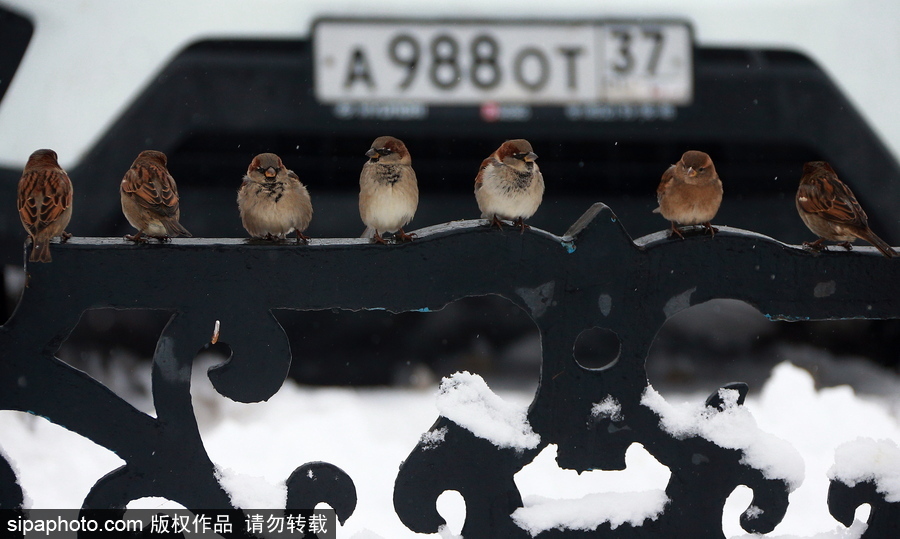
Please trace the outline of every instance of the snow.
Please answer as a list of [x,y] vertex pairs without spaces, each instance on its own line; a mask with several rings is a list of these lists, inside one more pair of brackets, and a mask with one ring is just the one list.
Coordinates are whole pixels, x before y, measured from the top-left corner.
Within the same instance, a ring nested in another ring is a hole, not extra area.
[[770,534],[766,535],[752,534],[733,536],[729,539],[856,539],[860,538],[865,531],[867,527],[865,523],[857,520],[848,529],[838,524],[827,531],[820,532],[809,535],[795,535],[791,534],[787,535]]
[[606,418],[612,421],[622,421],[623,417],[620,404],[613,396],[609,395],[599,403],[595,403],[592,407],[592,416],[599,419]]
[[428,432],[422,435],[420,442],[424,450],[430,450],[435,448],[443,442],[448,431],[448,427],[442,427],[442,428]]
[[828,473],[829,479],[836,479],[852,487],[861,482],[874,481],[876,485],[876,490],[884,496],[886,501],[895,503],[900,501],[900,449],[896,441],[884,439],[876,440],[869,438],[858,438],[853,441],[847,442],[838,447],[835,452],[835,463]]
[[[268,403],[239,404],[217,395],[204,373],[209,363],[199,362],[194,368],[193,399],[206,449],[222,477],[225,489],[244,507],[265,508],[284,503],[284,483],[295,468],[307,462],[322,460],[344,469],[355,481],[359,500],[356,511],[338,531],[338,536],[350,539],[401,539],[419,537],[405,528],[393,511],[391,494],[398,467],[434,423],[439,413],[434,390],[396,389],[310,388],[289,381]],[[856,539],[866,528],[859,520],[848,530],[827,514],[828,469],[841,467],[843,450],[853,452],[859,437],[877,441],[858,442],[880,449],[873,454],[892,459],[900,439],[898,376],[883,370],[878,384],[893,384],[893,392],[884,397],[858,395],[847,386],[816,389],[812,375],[788,363],[775,367],[763,388],[752,388],[744,406],[754,418],[757,429],[787,441],[804,457],[805,481],[792,493],[786,517],[767,539]],[[552,443],[514,477],[526,505],[516,513],[518,519],[543,519],[541,526],[588,526],[603,516],[576,509],[584,505],[602,506],[606,495],[635,502],[605,515],[612,524],[652,514],[670,473],[637,443],[627,449],[625,470],[578,473],[558,468],[554,460],[556,448]],[[34,508],[78,508],[96,480],[124,463],[113,453],[44,419],[19,412],[5,411],[0,412],[0,445],[19,474],[20,481]],[[519,421],[534,393],[530,390],[486,391],[479,377],[462,374],[452,390],[478,397],[460,409],[518,411],[502,418],[517,417],[515,424],[524,428]],[[739,528],[739,515],[751,505],[752,493],[745,487],[738,487],[726,503],[723,518],[724,535],[732,539],[756,539]],[[438,501],[438,509],[449,525],[441,532],[446,539],[460,535],[466,505],[457,492],[445,492]],[[692,422],[712,388],[699,394],[664,394],[673,410],[693,410]],[[872,464],[849,463],[850,470],[888,471],[889,463]],[[716,414],[737,421],[746,421],[737,411]],[[163,501],[146,498],[140,502],[157,508]],[[428,438],[439,444],[439,434]],[[856,518],[866,518],[862,507]]]
[[625,523],[639,525],[647,520],[655,520],[663,511],[668,499],[663,490],[652,491],[615,493],[601,493],[589,495],[577,500],[567,499],[550,499],[534,496],[523,500],[524,506],[513,513],[513,518],[517,525],[527,531],[533,537],[544,531],[552,529],[593,530],[603,523],[609,522],[612,530]]
[[764,511],[760,508],[756,506],[750,506],[747,511],[746,515],[748,519],[753,519],[757,518],[762,515]]
[[235,507],[248,508],[285,508],[287,500],[287,488],[286,483],[269,484],[264,477],[239,472],[230,468],[216,467],[216,478],[225,491],[229,494],[230,500]]
[[[827,513],[828,471],[834,463],[835,449],[844,443],[861,437],[884,438],[900,441],[900,410],[898,398],[900,387],[896,374],[883,370],[872,383],[891,383],[894,389],[883,393],[892,397],[881,399],[859,396],[848,385],[816,389],[813,377],[808,372],[789,363],[782,363],[774,368],[768,381],[763,387],[759,398],[748,397],[746,406],[757,419],[762,429],[786,440],[804,456],[806,475],[803,486],[791,494],[789,508],[784,520],[769,537],[779,539],[783,536],[811,537],[813,532],[831,532],[835,527],[844,529]],[[750,503],[749,492],[742,508],[732,508],[735,516]],[[858,537],[858,535],[835,535],[834,537]],[[730,508],[726,504],[726,515]]]
[[641,403],[660,415],[660,426],[667,432],[680,439],[698,435],[726,449],[739,449],[744,453],[741,462],[761,471],[766,478],[786,480],[790,491],[796,490],[804,480],[804,462],[799,452],[784,440],[761,430],[749,410],[737,404],[739,392],[732,389],[719,389],[719,395],[724,403],[724,410],[705,406],[704,401],[674,405],[670,404],[650,386],[645,390]]
[[442,415],[481,438],[486,439],[498,447],[521,450],[535,448],[540,442],[540,437],[533,432],[526,418],[527,408],[509,404],[492,392],[481,376],[463,371],[443,379],[437,399],[437,408]]

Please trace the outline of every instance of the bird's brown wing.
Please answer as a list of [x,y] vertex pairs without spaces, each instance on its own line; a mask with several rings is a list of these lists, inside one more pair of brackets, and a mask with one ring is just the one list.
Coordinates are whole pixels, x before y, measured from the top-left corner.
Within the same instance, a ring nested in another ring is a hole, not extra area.
[[299,177],[295,172],[291,170],[287,170],[287,175],[290,180],[295,181],[300,184],[302,185],[302,182],[301,182]]
[[494,161],[493,156],[490,156],[482,161],[475,179],[474,189],[477,191],[480,189],[483,183],[483,175],[486,168]]
[[[17,200],[18,211],[23,222],[34,231],[40,230],[48,224],[56,221],[72,204],[73,192],[71,183],[66,173],[60,169],[36,169],[28,172],[26,176],[20,181],[20,187]],[[43,200],[42,204],[38,205],[38,199]]]
[[657,189],[657,198],[659,202],[665,192],[675,177],[675,165],[671,165],[663,174]]
[[826,220],[836,223],[863,227],[867,226],[867,217],[851,190],[831,173],[824,173],[804,178],[798,190],[797,201],[802,210],[808,213],[815,214]]
[[121,186],[122,192],[129,194],[137,204],[150,211],[165,216],[173,216],[177,214],[179,205],[179,199],[177,189],[174,180],[167,170],[151,164],[137,164],[127,171]]

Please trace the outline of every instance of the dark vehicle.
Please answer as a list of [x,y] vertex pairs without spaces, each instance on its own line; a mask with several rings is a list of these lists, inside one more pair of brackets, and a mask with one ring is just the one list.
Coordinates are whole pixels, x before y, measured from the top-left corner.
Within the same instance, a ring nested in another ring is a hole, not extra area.
[[[557,102],[518,98],[477,102],[453,94],[442,104],[429,97],[465,78],[487,87],[502,74],[526,87],[542,84],[543,69],[575,65],[577,51],[542,57],[539,48],[519,48],[520,54],[504,65],[491,51],[507,42],[485,30],[483,40],[450,30],[442,42],[396,25],[387,58],[416,80],[433,78],[426,97],[396,99],[333,95],[316,83],[324,75],[314,31],[297,39],[209,38],[192,41],[151,78],[135,100],[97,137],[83,157],[67,170],[75,185],[75,212],[69,231],[78,236],[121,236],[130,230],[122,214],[117,193],[119,181],[139,151],[150,148],[165,152],[181,193],[182,223],[198,237],[244,237],[235,202],[236,190],[249,163],[256,153],[275,152],[300,176],[311,192],[316,214],[306,234],[314,238],[357,237],[364,230],[357,211],[358,174],[372,139],[388,133],[402,139],[410,150],[419,181],[420,205],[407,231],[453,220],[479,218],[472,185],[480,162],[505,139],[528,138],[537,154],[546,183],[544,202],[529,224],[560,235],[595,201],[607,203],[634,238],[668,228],[668,222],[650,211],[656,207],[655,192],[661,173],[687,149],[701,149],[712,155],[726,192],[715,223],[755,231],[791,244],[815,239],[796,214],[793,200],[804,161],[828,160],[866,208],[872,228],[892,245],[900,242],[895,209],[900,206],[900,167],[888,150],[822,68],[805,55],[790,50],[716,47],[697,43],[687,20],[607,22],[598,14],[596,25],[603,25],[621,49],[621,70],[651,69],[653,65],[628,65],[630,37],[660,41],[678,28],[687,31],[689,93],[667,98],[613,96],[605,101]],[[294,366],[294,375],[302,381],[328,383],[386,383],[409,362],[435,363],[435,356],[470,356],[473,332],[500,348],[521,340],[529,321],[498,309],[516,310],[487,297],[435,313],[284,313],[278,315],[295,344],[315,353],[321,360]],[[21,266],[25,235],[14,210],[15,189],[22,167],[0,167],[0,255],[6,266]],[[6,91],[34,34],[34,22],[0,7],[0,99]],[[350,50],[350,63],[336,84],[351,88],[368,86],[375,60]],[[895,364],[897,335],[882,328],[888,339],[869,353],[881,362]],[[813,331],[808,326],[784,324],[784,335]],[[408,337],[424,329],[440,337]],[[866,322],[859,332],[881,327],[879,322]],[[428,317],[441,317],[441,330],[435,330]],[[129,316],[121,316],[112,326],[128,325]]]

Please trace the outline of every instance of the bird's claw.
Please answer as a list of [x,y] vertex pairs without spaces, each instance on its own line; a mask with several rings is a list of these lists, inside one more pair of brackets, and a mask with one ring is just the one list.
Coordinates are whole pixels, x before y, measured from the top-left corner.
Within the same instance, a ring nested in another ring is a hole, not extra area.
[[490,222],[488,226],[492,227],[496,226],[497,228],[502,230],[504,226],[502,222],[497,216],[493,216],[490,221]]
[[407,233],[401,228],[394,237],[401,242],[408,242],[412,241],[417,237],[415,233]]
[[806,248],[815,252],[821,252],[826,247],[822,243],[823,239],[821,239],[811,242],[806,241],[802,244],[804,248]]

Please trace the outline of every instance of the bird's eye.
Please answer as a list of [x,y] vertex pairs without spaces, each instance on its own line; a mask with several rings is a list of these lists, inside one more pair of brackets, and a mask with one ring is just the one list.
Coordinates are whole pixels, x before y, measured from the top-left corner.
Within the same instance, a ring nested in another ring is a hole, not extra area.
[[257,170],[257,172],[262,173],[264,174],[266,170],[267,169],[263,167],[259,167],[255,170]]
[[379,153],[383,155],[388,155],[394,153],[391,149],[385,148],[383,148],[379,150]]
[[517,153],[512,156],[516,159],[523,160],[524,160],[527,154],[525,153]]

